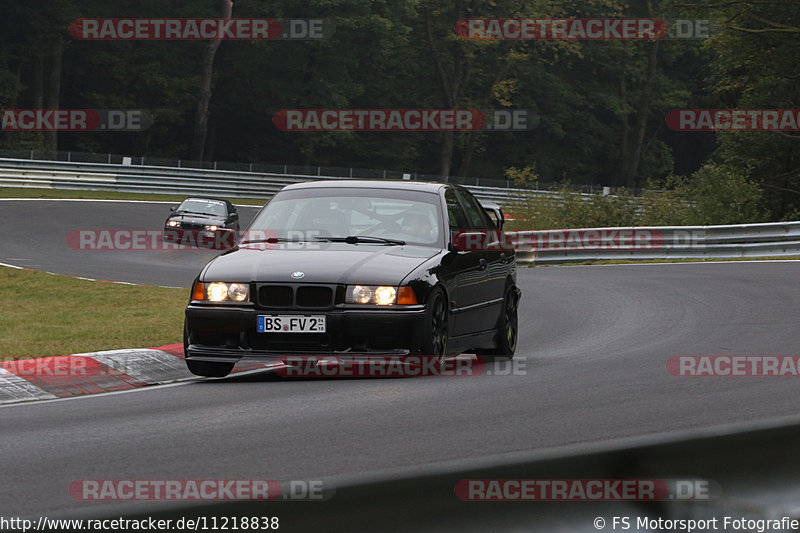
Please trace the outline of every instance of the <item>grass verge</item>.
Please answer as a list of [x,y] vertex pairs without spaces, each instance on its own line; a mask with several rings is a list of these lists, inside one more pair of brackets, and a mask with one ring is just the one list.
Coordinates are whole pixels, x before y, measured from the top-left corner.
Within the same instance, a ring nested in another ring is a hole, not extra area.
[[[132,193],[109,191],[74,190],[58,189],[19,188],[0,187],[0,198],[54,198],[77,199],[139,200],[144,201],[165,201],[179,203],[190,195],[179,195],[136,193]],[[266,203],[267,199],[249,198],[224,198],[235,204],[242,205],[262,206]]]
[[34,357],[126,348],[143,348],[182,342],[183,312],[189,296],[187,289],[177,289],[95,282],[41,272],[0,267],[0,300],[4,308],[0,316],[0,358],[27,356]]

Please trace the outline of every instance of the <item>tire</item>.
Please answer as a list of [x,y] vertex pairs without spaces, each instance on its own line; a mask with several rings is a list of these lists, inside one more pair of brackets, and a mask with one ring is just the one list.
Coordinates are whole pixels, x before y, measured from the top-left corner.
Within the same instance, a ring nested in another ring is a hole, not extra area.
[[222,363],[202,361],[198,361],[186,360],[187,365],[190,372],[196,375],[206,377],[226,377],[232,370],[235,364],[231,363]]
[[507,288],[503,300],[503,311],[499,320],[496,333],[496,348],[489,350],[481,350],[476,353],[487,361],[498,359],[509,360],[513,358],[515,352],[518,336],[518,308],[519,300],[518,291],[516,287],[512,285]]
[[441,362],[447,354],[447,343],[449,332],[449,310],[444,292],[438,288],[433,291],[426,307],[424,329],[421,346],[421,354],[425,357],[432,357]]

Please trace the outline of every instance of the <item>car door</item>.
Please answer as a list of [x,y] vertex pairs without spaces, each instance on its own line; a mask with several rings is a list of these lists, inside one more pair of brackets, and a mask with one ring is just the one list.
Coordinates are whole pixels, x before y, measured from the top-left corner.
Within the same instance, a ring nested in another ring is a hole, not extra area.
[[[484,285],[486,269],[484,254],[481,250],[458,251],[451,247],[452,262],[447,269],[452,273],[455,287],[450,292],[450,302],[453,322],[452,335],[457,336],[469,334],[486,329],[482,324],[480,308],[485,296],[486,290]],[[444,194],[448,217],[450,243],[458,232],[470,230],[472,225],[463,204],[459,199],[453,187],[448,187]]]
[[[475,251],[478,258],[479,267],[482,273],[481,281],[477,287],[475,311],[470,313],[470,321],[474,330],[485,330],[494,328],[502,308],[502,302],[508,270],[507,251],[500,250],[498,246]],[[497,227],[477,200],[467,189],[460,187],[454,187],[456,195],[463,205],[469,221],[470,229],[490,232],[489,235],[497,236]]]

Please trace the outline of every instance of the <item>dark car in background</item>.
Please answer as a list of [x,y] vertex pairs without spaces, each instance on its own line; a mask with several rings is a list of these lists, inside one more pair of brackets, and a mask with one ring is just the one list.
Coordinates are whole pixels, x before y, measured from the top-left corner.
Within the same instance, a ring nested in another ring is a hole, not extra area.
[[164,223],[163,241],[213,248],[231,248],[237,240],[240,227],[239,222],[239,216],[234,205],[230,202],[223,199],[196,197],[186,198],[179,206],[170,208],[171,213]]
[[[453,184],[349,180],[297,183],[283,188],[258,214],[237,246],[208,262],[195,281],[185,315],[184,348],[189,371],[202,376],[225,376],[240,359],[276,360],[288,355],[418,355],[440,359],[471,350],[485,357],[511,358],[515,351],[518,329],[517,314],[520,292],[516,284],[516,260],[513,250],[467,249],[463,235],[488,235],[499,229],[469,190]],[[265,238],[248,240],[255,234]]]

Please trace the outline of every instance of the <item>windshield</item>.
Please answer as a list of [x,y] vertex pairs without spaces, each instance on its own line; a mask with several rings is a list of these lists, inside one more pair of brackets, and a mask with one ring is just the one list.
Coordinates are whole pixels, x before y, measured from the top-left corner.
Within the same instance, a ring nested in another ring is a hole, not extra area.
[[[253,222],[251,230],[265,231],[279,239],[300,240],[313,240],[328,237],[374,237],[413,244],[430,246],[439,245],[441,235],[438,196],[434,194],[397,194],[404,191],[380,190],[317,189],[309,191],[287,191],[276,196]],[[381,244],[377,242],[365,244]]]
[[225,217],[227,211],[224,203],[219,201],[195,199],[187,199],[180,204],[176,211],[178,213],[185,213],[202,214]]

